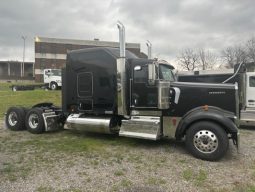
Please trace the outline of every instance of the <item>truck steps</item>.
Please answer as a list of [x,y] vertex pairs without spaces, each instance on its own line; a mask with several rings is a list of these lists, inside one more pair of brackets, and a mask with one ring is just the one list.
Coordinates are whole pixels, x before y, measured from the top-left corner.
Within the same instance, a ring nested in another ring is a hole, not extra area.
[[122,121],[122,125],[120,129],[119,135],[122,136],[136,138],[140,138],[152,140],[156,140],[159,139],[160,135],[160,118],[158,117],[138,116],[134,116],[130,118],[132,119],[124,120]]

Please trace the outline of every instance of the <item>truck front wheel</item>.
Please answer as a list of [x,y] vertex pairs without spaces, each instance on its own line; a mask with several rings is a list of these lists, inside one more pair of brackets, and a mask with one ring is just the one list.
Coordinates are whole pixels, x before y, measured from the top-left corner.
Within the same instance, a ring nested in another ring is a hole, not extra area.
[[211,161],[215,161],[218,160],[223,157],[228,149],[229,143],[228,137],[227,134],[223,128],[217,124],[212,122],[202,121],[194,124],[189,127],[186,133],[186,139],[185,141],[187,149],[191,152],[191,154],[198,158],[205,160]]
[[50,89],[53,90],[57,90],[58,88],[58,86],[56,82],[51,82],[50,85]]
[[5,122],[7,126],[10,130],[17,131],[25,129],[25,122],[24,124],[25,116],[25,110],[23,108],[19,107],[10,107],[7,112]]
[[29,110],[26,115],[26,119],[25,122],[27,130],[31,133],[38,134],[43,133],[45,130],[44,120],[42,115],[43,111],[39,108],[33,108]]

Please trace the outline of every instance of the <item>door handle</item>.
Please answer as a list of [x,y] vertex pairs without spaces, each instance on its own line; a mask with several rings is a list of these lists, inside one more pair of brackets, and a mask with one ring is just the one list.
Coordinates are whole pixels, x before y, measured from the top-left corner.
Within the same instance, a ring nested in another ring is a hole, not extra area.
[[255,100],[248,100],[248,102],[255,102]]

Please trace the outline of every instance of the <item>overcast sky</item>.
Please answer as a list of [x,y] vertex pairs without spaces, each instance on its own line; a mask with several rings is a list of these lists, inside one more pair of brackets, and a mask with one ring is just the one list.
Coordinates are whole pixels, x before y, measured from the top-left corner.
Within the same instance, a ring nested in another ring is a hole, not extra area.
[[150,40],[153,45],[153,56],[168,60],[173,63],[179,51],[185,48],[205,48],[217,52],[227,46],[244,42],[250,37],[255,34],[255,0],[158,0],[154,1],[144,0],[90,0],[54,0],[0,0],[0,60],[22,60],[23,46],[23,41],[21,36],[26,36],[26,61],[34,61],[34,37],[38,36],[62,38],[92,40],[95,38],[106,41],[118,41],[118,31],[115,23],[119,20],[126,26],[126,38],[127,42],[141,43],[142,52],[147,52],[145,41]]

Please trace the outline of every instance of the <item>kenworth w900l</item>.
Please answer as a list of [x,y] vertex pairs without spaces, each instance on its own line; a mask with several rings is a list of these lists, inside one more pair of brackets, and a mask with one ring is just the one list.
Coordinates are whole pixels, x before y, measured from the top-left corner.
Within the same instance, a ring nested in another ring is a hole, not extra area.
[[125,27],[118,22],[120,37],[120,48],[92,48],[72,51],[68,53],[66,67],[62,72],[62,108],[55,107],[52,103],[37,104],[31,109],[12,107],[6,113],[6,125],[13,130],[26,128],[33,133],[39,133],[56,129],[63,126],[68,129],[72,129],[111,134],[117,134],[121,136],[155,140],[167,138],[184,139],[188,149],[195,157],[213,161],[222,158],[228,149],[230,138],[237,147],[239,142],[238,135],[238,90],[237,85],[176,82],[172,71],[174,67],[164,62],[151,59],[141,59],[125,49]]

